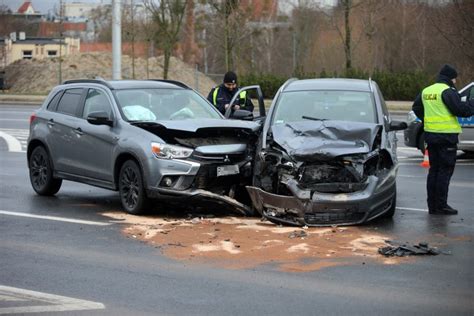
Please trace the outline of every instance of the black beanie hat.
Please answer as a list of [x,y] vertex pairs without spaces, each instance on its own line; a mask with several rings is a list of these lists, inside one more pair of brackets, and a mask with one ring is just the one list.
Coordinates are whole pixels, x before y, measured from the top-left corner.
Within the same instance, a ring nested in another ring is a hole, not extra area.
[[237,83],[237,76],[233,71],[229,71],[224,75],[224,79],[223,82],[226,83]]
[[452,79],[456,78],[458,74],[455,68],[448,64],[445,64],[441,69],[439,73],[439,75],[445,76],[452,80]]

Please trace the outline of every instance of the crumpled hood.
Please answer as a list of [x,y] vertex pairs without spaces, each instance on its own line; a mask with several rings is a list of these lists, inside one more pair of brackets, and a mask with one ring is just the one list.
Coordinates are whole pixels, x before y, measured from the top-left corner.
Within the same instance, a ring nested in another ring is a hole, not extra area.
[[135,122],[134,121],[133,125],[140,126],[153,126],[170,130],[189,132],[196,132],[203,129],[213,129],[217,128],[222,129],[240,129],[252,131],[257,131],[260,126],[259,124],[251,121],[229,120],[223,119],[189,119],[191,120],[161,121]]
[[306,121],[294,122],[272,126],[273,139],[278,144],[292,157],[297,160],[308,161],[316,159],[321,159],[326,160],[338,156],[350,154],[368,153],[372,148],[374,140],[382,126],[374,123],[367,123],[329,120],[327,121]]

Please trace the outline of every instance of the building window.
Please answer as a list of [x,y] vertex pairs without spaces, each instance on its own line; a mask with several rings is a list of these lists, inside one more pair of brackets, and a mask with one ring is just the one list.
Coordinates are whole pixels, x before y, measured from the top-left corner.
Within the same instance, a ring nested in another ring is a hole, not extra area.
[[26,50],[22,51],[23,53],[23,59],[32,59],[33,51],[31,50]]
[[56,57],[58,55],[56,50],[48,50],[48,57]]

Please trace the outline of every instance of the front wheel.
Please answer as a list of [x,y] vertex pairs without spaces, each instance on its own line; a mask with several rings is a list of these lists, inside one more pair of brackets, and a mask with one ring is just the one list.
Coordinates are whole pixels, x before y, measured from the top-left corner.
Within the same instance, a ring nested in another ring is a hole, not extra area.
[[148,199],[146,195],[142,177],[140,169],[137,164],[137,163],[131,160],[127,160],[121,168],[119,176],[119,190],[121,202],[124,209],[129,213],[135,215],[143,214],[146,207],[148,203]]
[[44,147],[38,145],[33,151],[30,157],[28,162],[29,166],[29,171],[30,181],[35,192],[40,195],[49,196],[56,194],[59,190],[62,184],[62,179],[57,179],[53,177],[53,170],[49,155]]
[[393,218],[394,215],[396,210],[396,202],[397,198],[396,187],[395,189],[395,193],[391,201],[391,205],[389,210],[384,214],[381,216],[384,218]]

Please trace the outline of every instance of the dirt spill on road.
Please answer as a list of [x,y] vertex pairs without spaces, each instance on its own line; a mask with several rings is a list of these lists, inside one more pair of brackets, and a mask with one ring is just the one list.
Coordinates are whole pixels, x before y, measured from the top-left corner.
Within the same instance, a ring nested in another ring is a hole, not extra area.
[[384,241],[391,238],[366,227],[344,227],[314,228],[280,227],[271,223],[253,218],[224,217],[220,218],[189,218],[191,219],[135,216],[119,212],[109,212],[102,215],[112,218],[116,221],[127,225],[124,229],[124,233],[129,237],[138,239],[153,245],[161,250],[164,255],[179,260],[191,261],[210,264],[232,269],[252,268],[264,264],[271,264],[284,271],[295,272],[312,271],[334,266],[374,263],[397,264],[408,258],[385,258],[378,254],[378,248],[385,245]]

